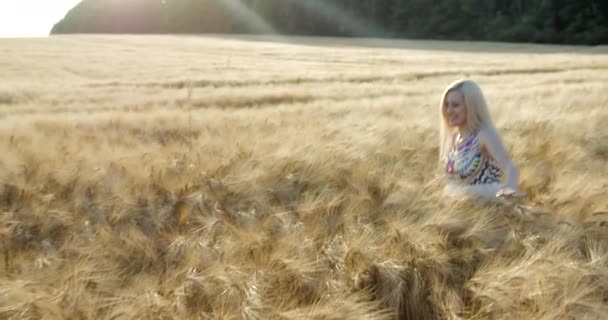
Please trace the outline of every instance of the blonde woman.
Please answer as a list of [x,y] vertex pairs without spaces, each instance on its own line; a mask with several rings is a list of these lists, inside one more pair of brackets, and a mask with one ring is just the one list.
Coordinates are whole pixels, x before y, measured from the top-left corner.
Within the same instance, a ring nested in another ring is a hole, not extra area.
[[480,88],[475,82],[468,80],[460,80],[452,83],[446,88],[442,96],[440,106],[441,117],[440,132],[440,160],[448,181],[445,191],[450,195],[465,195],[494,200],[502,199],[508,197],[520,197],[525,194],[518,190],[519,171],[509,156],[503,145],[500,137],[492,122],[484,96]]

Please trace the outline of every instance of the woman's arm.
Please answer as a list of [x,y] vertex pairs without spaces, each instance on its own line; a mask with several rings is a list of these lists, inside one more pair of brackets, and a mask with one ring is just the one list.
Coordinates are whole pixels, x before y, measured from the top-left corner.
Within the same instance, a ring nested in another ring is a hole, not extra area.
[[518,191],[519,173],[518,169],[509,156],[503,145],[498,133],[493,128],[483,128],[479,134],[480,147],[486,150],[489,154],[497,163],[504,174],[504,184],[497,194],[497,196],[508,195],[519,196],[523,196],[524,194]]

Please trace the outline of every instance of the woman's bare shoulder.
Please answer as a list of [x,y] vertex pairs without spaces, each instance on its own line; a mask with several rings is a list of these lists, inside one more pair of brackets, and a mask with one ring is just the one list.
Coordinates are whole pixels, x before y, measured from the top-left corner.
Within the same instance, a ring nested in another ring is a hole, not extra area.
[[502,144],[501,141],[500,137],[496,130],[496,129],[489,127],[481,127],[478,133],[478,137],[479,141],[483,144],[491,144],[495,145],[498,144]]

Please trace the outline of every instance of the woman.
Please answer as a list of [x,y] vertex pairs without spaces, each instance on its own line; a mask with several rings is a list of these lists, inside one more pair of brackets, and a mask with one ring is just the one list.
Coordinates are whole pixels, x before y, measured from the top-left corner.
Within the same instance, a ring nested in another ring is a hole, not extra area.
[[445,90],[441,99],[440,108],[442,119],[440,126],[440,161],[449,180],[445,190],[450,195],[466,195],[488,199],[524,196],[518,189],[519,171],[508,155],[492,122],[484,96],[480,88],[475,82],[468,80],[459,80],[449,85]]

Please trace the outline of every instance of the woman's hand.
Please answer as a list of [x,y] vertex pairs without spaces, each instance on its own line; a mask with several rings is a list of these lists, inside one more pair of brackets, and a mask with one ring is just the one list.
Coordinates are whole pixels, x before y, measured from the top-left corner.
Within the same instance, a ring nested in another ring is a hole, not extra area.
[[505,188],[501,188],[496,194],[496,198],[507,198],[518,197],[522,197],[526,196],[526,192],[522,192],[510,187],[503,187]]

